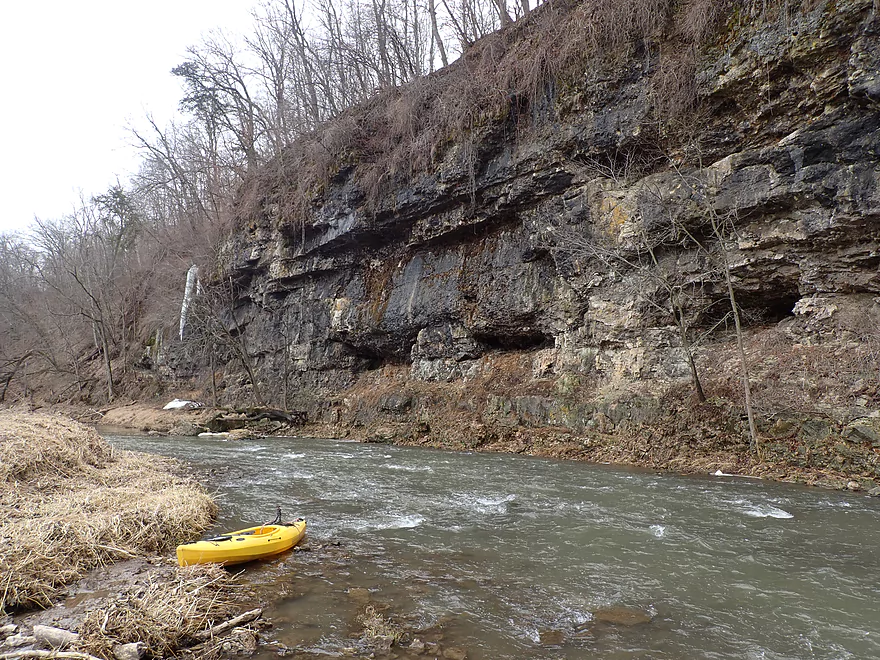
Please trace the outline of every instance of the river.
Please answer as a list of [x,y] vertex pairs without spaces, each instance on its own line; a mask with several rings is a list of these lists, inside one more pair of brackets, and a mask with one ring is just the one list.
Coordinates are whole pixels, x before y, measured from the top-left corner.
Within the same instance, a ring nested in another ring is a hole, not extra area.
[[[193,465],[216,492],[221,509],[217,529],[239,528],[270,520],[279,504],[286,518],[306,517],[309,544],[325,551],[297,552],[245,569],[244,579],[278,594],[269,610],[279,643],[292,648],[336,653],[350,645],[351,622],[366,599],[390,606],[389,612],[415,629],[441,630],[444,642],[466,650],[470,660],[534,659],[880,659],[880,502],[876,498],[742,478],[689,477],[503,454],[461,453],[315,439],[276,438],[231,443],[215,439],[107,435],[115,446],[177,457]],[[596,611],[650,616],[650,622],[630,626],[596,620]]]

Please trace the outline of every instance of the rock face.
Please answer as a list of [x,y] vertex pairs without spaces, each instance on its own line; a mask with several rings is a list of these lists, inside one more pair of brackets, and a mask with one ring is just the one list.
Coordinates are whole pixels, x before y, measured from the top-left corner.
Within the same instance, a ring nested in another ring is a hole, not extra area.
[[[664,413],[660,396],[691,381],[685,350],[692,344],[700,372],[711,388],[738,382],[738,363],[733,356],[726,268],[747,329],[747,345],[766,419],[784,409],[846,409],[850,418],[867,416],[877,408],[877,325],[880,296],[880,16],[873,0],[845,0],[764,20],[744,19],[721,30],[720,43],[703,53],[697,67],[698,104],[685,128],[657,127],[657,61],[649,58],[585,72],[578,89],[556,92],[554,117],[522,135],[502,124],[479,128],[474,148],[450,147],[434,169],[405,181],[368,208],[354,167],[342,169],[312,205],[306,223],[292,221],[268,203],[257,216],[246,217],[226,251],[241,296],[235,301],[235,315],[266,391],[278,401],[286,380],[292,404],[307,408],[310,419],[342,424],[372,417],[387,421],[440,423],[431,411],[454,410],[478,422],[586,429],[645,421]],[[684,344],[672,296],[686,295]]]

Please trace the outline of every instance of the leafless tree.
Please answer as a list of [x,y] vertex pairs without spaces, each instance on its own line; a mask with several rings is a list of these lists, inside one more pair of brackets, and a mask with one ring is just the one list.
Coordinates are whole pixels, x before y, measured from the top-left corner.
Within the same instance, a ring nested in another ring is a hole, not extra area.
[[119,350],[125,364],[126,344],[132,328],[125,294],[126,280],[126,259],[132,249],[138,229],[138,217],[120,186],[114,186],[105,194],[83,203],[79,209],[60,222],[36,221],[31,238],[39,253],[35,266],[47,294],[54,294],[55,304],[69,316],[84,319],[91,328],[95,344],[102,358],[108,401],[115,397],[115,382],[112,364],[114,354]]
[[31,265],[33,257],[28,246],[14,236],[0,235],[0,403],[5,400],[11,384],[26,368],[27,362],[40,348],[41,332],[34,330],[39,328],[34,317],[34,291]]
[[[316,0],[309,5],[296,0],[269,0],[255,13],[253,30],[239,39],[215,33],[193,46],[173,72],[184,84],[180,115],[164,127],[148,116],[144,127],[130,132],[144,159],[127,189],[117,186],[82,202],[70,216],[36,222],[27,250],[21,242],[4,242],[0,267],[0,399],[18,382],[41,370],[57,374],[80,394],[101,380],[108,399],[114,399],[130,365],[140,360],[144,338],[154,335],[177,301],[178,275],[194,263],[215,274],[219,246],[229,229],[235,192],[269,162],[284,177],[294,176],[309,152],[297,153],[290,146],[304,136],[314,136],[315,149],[324,148],[330,161],[361,142],[377,153],[385,140],[426,144],[414,128],[424,105],[435,101],[436,89],[429,80],[409,99],[397,89],[449,64],[479,38],[530,11],[528,0],[511,10],[506,0]],[[323,123],[374,97],[379,90],[402,99],[397,126],[381,137],[382,118],[365,120],[362,113],[345,126],[338,140],[317,133]],[[244,366],[258,399],[262,399],[253,356],[235,339],[241,332],[215,299],[214,324],[205,322],[206,332]],[[451,112],[480,100],[457,99]],[[417,160],[402,153],[394,156],[399,163]]]
[[[697,324],[711,302],[707,302],[702,292],[703,283],[713,280],[713,273],[687,262],[685,239],[669,211],[656,208],[663,201],[657,190],[650,186],[642,188],[635,197],[637,206],[652,205],[667,221],[661,226],[649,226],[645,215],[637,208],[627,224],[631,238],[627,245],[621,245],[618,240],[590,223],[555,226],[552,238],[553,249],[561,259],[576,259],[596,263],[634,286],[633,294],[637,300],[672,320],[676,326],[680,345],[689,369],[694,394],[701,403],[706,398],[695,360],[695,351],[702,336],[694,336]],[[618,188],[631,184],[638,166],[628,153],[619,164],[612,159],[607,163],[592,161],[572,165],[593,178],[594,182],[603,180]],[[610,214],[625,213],[614,203],[608,210]]]
[[710,184],[709,174],[705,168],[700,167],[690,174],[671,162],[672,169],[696,208],[699,222],[709,230],[712,242],[705,240],[690,229],[687,223],[677,223],[680,230],[689,240],[691,244],[712,261],[723,277],[726,294],[734,324],[744,397],[744,406],[746,410],[750,437],[750,447],[753,452],[757,452],[759,448],[759,439],[755,419],[752,399],[749,363],[744,346],[744,332],[740,307],[737,301],[729,254],[735,249],[737,212],[735,208],[721,212],[714,201],[715,190]]
[[[748,361],[744,346],[744,330],[729,256],[735,247],[736,225],[736,209],[723,213],[717,209],[708,171],[700,167],[688,172],[671,161],[672,186],[667,175],[641,177],[639,164],[626,154],[621,158],[610,157],[607,163],[589,162],[574,165],[596,180],[605,180],[618,189],[629,188],[632,209],[611,208],[625,217],[629,238],[623,245],[616,236],[606,235],[589,224],[557,229],[555,239],[556,250],[564,255],[592,260],[630,281],[651,283],[650,289],[641,288],[635,293],[642,302],[672,316],[687,360],[694,392],[700,401],[706,400],[694,357],[694,350],[700,339],[713,331],[728,318],[733,318],[752,451],[758,451],[758,436],[754,415]],[[694,331],[708,311],[719,302],[705,292],[722,281],[729,310],[721,319],[702,329],[702,336],[694,336]],[[682,257],[690,252],[706,262],[704,267],[680,269]],[[654,296],[654,290],[664,293],[659,299]]]
[[232,42],[221,33],[216,33],[207,38],[199,47],[190,47],[186,61],[171,70],[173,74],[183,79],[186,91],[180,105],[201,122],[210,136],[215,140],[228,138],[232,152],[241,156],[242,176],[254,170],[260,164],[260,143],[267,138],[272,126],[271,116],[265,104],[259,102],[252,89],[256,76],[252,68],[243,63],[245,59],[236,49]]
[[256,357],[250,351],[244,333],[245,329],[240,321],[236,304],[238,294],[235,283],[230,278],[208,283],[192,302],[189,313],[188,329],[183,339],[192,354],[209,360],[212,368],[212,379],[214,366],[219,362],[223,363],[236,362],[244,369],[252,389],[253,398],[256,405],[262,406],[267,403],[257,374]]

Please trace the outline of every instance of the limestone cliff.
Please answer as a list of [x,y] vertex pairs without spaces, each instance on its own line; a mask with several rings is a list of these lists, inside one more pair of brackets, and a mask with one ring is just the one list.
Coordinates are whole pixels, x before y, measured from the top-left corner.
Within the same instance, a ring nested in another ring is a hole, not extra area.
[[[686,452],[714,452],[706,466],[748,462],[739,375],[726,281],[719,263],[727,264],[742,316],[765,462],[871,478],[880,475],[873,446],[880,446],[876,422],[880,391],[880,8],[871,0],[843,0],[791,8],[782,2],[770,15],[746,14],[750,3],[729,3],[705,45],[682,67],[673,25],[648,46],[631,45],[625,57],[586,62],[580,76],[549,87],[525,109],[534,119],[522,129],[522,113],[510,112],[474,127],[467,139],[439,148],[430,165],[383,186],[370,198],[359,162],[342,163],[297,216],[279,201],[279,190],[298,173],[290,170],[256,193],[260,203],[248,205],[225,252],[237,289],[235,316],[265,389],[280,403],[286,380],[289,405],[343,432],[472,447],[505,440],[505,447],[533,451],[540,437],[550,453],[684,467]],[[696,405],[678,312],[688,314],[685,339],[710,401]],[[676,312],[663,282],[688,295],[686,306]]]

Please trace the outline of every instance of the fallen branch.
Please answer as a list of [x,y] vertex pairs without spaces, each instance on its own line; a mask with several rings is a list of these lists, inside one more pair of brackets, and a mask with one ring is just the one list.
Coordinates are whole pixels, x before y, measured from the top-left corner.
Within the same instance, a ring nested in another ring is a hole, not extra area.
[[[257,609],[251,610],[207,630],[196,633],[193,637],[200,640],[206,640],[224,633],[231,629],[248,623],[258,618],[262,615],[262,609]],[[5,660],[4,658],[0,657],[0,660]]]
[[23,658],[40,658],[78,660],[101,660],[101,659],[86,653],[81,652],[67,651],[28,650],[27,650],[0,654],[0,660],[17,660]]

